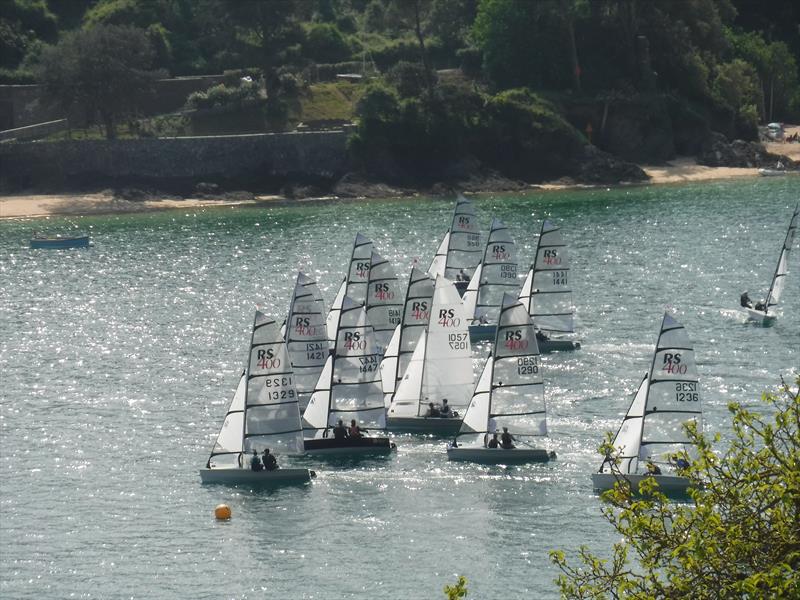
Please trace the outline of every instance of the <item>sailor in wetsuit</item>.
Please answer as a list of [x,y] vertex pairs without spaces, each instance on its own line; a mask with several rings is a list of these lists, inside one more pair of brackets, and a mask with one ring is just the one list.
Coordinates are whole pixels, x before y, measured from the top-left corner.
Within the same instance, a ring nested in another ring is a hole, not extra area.
[[336,425],[334,426],[333,431],[335,440],[341,440],[339,441],[345,440],[348,436],[348,432],[343,423],[342,419],[339,419]]
[[751,308],[753,307],[751,299],[750,299],[747,291],[745,291],[741,294],[740,299],[740,303],[741,307],[747,308]]

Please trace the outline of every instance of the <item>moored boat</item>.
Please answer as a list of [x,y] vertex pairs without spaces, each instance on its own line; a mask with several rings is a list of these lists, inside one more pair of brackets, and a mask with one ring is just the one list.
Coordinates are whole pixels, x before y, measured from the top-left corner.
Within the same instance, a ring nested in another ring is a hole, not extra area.
[[89,235],[85,234],[76,236],[46,235],[35,234],[30,240],[30,248],[35,249],[57,249],[84,248],[92,245]]

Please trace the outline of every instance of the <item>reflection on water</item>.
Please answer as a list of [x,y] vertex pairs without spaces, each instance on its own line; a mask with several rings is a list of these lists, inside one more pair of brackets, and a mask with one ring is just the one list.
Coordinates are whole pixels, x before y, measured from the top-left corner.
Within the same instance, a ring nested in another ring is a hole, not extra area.
[[[204,465],[244,363],[254,306],[279,319],[286,310],[298,268],[317,278],[328,306],[339,284],[355,232],[362,231],[405,279],[415,258],[426,267],[452,215],[452,201],[417,199],[248,208],[241,207],[70,219],[91,232],[97,246],[87,251],[31,251],[26,244],[38,221],[0,221],[0,497],[1,509],[0,596],[12,598],[75,597],[264,597],[317,598],[362,597],[435,597],[460,574],[468,576],[470,596],[557,598],[547,551],[557,548],[572,551],[583,543],[602,553],[617,537],[602,517],[590,484],[604,430],[616,429],[649,362],[664,308],[671,306],[695,345],[707,428],[728,437],[727,402],[734,399],[756,406],[761,392],[800,366],[800,270],[796,251],[792,257],[782,317],[769,329],[740,322],[734,310],[742,290],[765,295],[800,184],[784,181],[742,181],[686,186],[537,193],[521,196],[484,196],[475,201],[484,228],[494,216],[504,220],[516,243],[522,269],[532,258],[543,217],[556,220],[570,246],[581,351],[542,356],[550,447],[559,457],[546,464],[492,467],[446,461],[445,439],[397,435],[398,451],[387,457],[356,461],[300,460],[319,475],[309,486],[255,491],[199,484],[198,468]],[[216,522],[212,509],[221,502],[231,505],[233,519]],[[475,374],[481,371],[489,346],[479,345],[473,353]],[[53,218],[48,230],[68,221]]]

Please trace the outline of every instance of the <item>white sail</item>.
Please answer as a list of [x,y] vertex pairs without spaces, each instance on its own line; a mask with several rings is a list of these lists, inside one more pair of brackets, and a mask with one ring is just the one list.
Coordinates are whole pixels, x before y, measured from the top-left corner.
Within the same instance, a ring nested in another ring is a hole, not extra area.
[[428,273],[433,279],[438,275],[445,276],[446,265],[447,261],[447,255],[450,237],[450,229],[445,234],[428,269]]
[[303,443],[298,397],[294,384],[294,378],[285,342],[280,334],[280,328],[277,322],[256,310],[251,339],[248,364],[224,422],[208,463],[209,469],[241,468],[243,464],[242,454],[249,455],[254,449],[260,454],[266,447],[278,455],[282,452],[295,453],[302,451]]
[[[393,379],[397,383],[403,376],[422,333],[427,326],[431,313],[431,309],[434,291],[434,282],[423,270],[413,267],[410,275],[403,310],[403,315],[398,342],[397,358],[394,362]],[[393,394],[395,386],[393,385],[390,390],[386,386],[385,391]],[[387,362],[387,369],[391,368]]]
[[529,437],[547,435],[544,389],[534,326],[526,309],[513,294],[506,293],[503,299],[492,356],[488,359],[465,416],[458,436],[470,436],[472,445],[483,445],[486,436],[507,427],[516,440],[522,442]]
[[[635,394],[623,421],[613,440],[612,444],[618,453],[619,462],[618,467],[622,474],[633,474],[637,472],[643,420],[649,382],[648,374],[645,374]],[[607,470],[611,466],[604,463],[603,467]]]
[[461,300],[453,282],[437,275],[433,297],[431,315],[424,336],[416,347],[402,379],[398,384],[389,412],[390,416],[407,416],[392,412],[400,400],[408,406],[416,400],[416,412],[412,416],[425,416],[430,401],[439,404],[446,398],[452,410],[463,411],[469,403],[474,382],[472,373],[471,352],[467,322]]
[[644,415],[642,421],[641,444],[639,454],[639,461],[651,460],[666,463],[672,454],[688,450],[689,440],[682,426],[689,421],[695,421],[701,430],[702,414],[697,369],[693,349],[684,327],[669,314],[665,314],[662,323],[650,371]]
[[346,295],[353,301],[358,304],[364,304],[366,300],[373,245],[372,241],[367,238],[360,233],[357,233],[354,244],[348,269]]
[[343,300],[337,330],[335,349],[324,369],[304,415],[307,425],[318,430],[315,435],[321,436],[325,429],[334,425],[340,419],[348,423],[354,418],[360,425],[369,429],[385,429],[385,411],[379,371],[379,360],[373,331],[367,320],[365,308],[346,296]]
[[782,294],[785,284],[788,271],[788,257],[793,244],[800,218],[800,204],[798,204],[795,209],[783,244],[774,276],[768,293],[765,302],[766,308],[765,312],[769,312],[770,307],[776,306]]
[[474,315],[478,317],[484,315],[488,323],[496,323],[499,315],[504,293],[515,291],[518,286],[517,277],[517,255],[515,245],[506,226],[497,218],[493,219],[482,262],[482,271]]
[[336,336],[336,331],[338,326],[342,303],[346,294],[347,284],[347,280],[344,278],[338,290],[326,319],[326,332],[330,348],[334,347]]
[[276,453],[283,451],[296,453],[302,451],[303,444],[298,397],[294,382],[294,377],[285,342],[280,335],[279,325],[272,319],[257,311],[254,324],[248,370],[248,380],[245,401],[244,436],[243,451],[249,454],[254,448],[260,452],[267,446]]
[[207,464],[207,468],[237,468],[241,466],[241,455],[243,448],[244,409],[247,384],[246,369],[242,374],[236,390],[231,402]]
[[379,353],[383,354],[395,329],[402,322],[403,302],[401,285],[391,264],[374,251],[371,255],[371,266],[369,271],[368,290],[366,299],[367,317],[374,330]]
[[401,330],[402,326],[398,325],[395,329],[382,358],[380,365],[381,380],[385,406],[388,408],[395,388],[397,373],[397,367]]
[[530,286],[525,285],[523,291],[526,295],[520,294],[520,300],[526,305],[535,324],[539,329],[550,332],[559,332],[572,333],[574,329],[574,319],[572,303],[572,295],[569,280],[569,265],[565,243],[558,227],[548,220],[544,220],[537,248],[536,259],[528,275],[532,280]]
[[459,195],[456,205],[449,237],[446,264],[444,276],[451,280],[457,280],[459,276],[466,280],[471,276],[481,257],[482,246],[480,240],[480,233],[474,207],[469,200]]
[[479,263],[476,268],[463,295],[462,300],[464,307],[464,312],[468,319],[472,322],[477,319],[480,319],[481,315],[479,314],[476,315],[477,309],[478,296],[480,289],[483,263]]
[[295,376],[295,384],[299,397],[300,409],[304,410],[307,405],[329,353],[328,339],[324,319],[325,312],[323,300],[315,281],[303,273],[299,271],[285,328],[287,347]]

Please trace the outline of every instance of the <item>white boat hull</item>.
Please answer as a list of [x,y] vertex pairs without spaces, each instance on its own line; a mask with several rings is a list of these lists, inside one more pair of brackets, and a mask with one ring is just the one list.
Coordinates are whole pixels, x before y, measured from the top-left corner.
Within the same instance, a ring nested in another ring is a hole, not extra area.
[[305,439],[304,444],[306,454],[318,456],[356,456],[385,455],[396,450],[396,445],[386,437],[366,437],[355,440],[347,438],[343,440],[338,440],[334,438],[323,438]]
[[[638,491],[640,483],[646,478],[654,478],[659,486],[659,491],[666,493],[678,493],[685,494],[690,484],[689,478],[673,475],[624,474],[620,476],[630,482],[633,490]],[[617,476],[612,473],[592,473],[592,479],[594,490],[605,491],[613,488],[617,480]]]
[[392,431],[397,432],[431,434],[445,436],[454,436],[458,433],[462,421],[460,417],[452,417],[448,418],[438,417],[387,417],[387,428]]
[[299,484],[309,482],[313,472],[308,469],[279,469],[272,471],[253,471],[249,469],[203,469],[199,471],[202,483],[207,484],[217,484],[262,486]]
[[768,315],[764,312],[751,308],[743,308],[746,315],[748,321],[764,324],[768,324],[773,322],[777,316],[773,314]]
[[511,449],[476,447],[463,446],[457,447],[448,446],[447,451],[448,459],[452,461],[463,461],[487,464],[521,464],[535,462],[546,462],[555,456],[544,449],[536,448],[518,448]]

